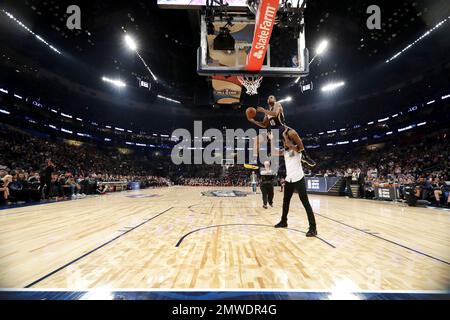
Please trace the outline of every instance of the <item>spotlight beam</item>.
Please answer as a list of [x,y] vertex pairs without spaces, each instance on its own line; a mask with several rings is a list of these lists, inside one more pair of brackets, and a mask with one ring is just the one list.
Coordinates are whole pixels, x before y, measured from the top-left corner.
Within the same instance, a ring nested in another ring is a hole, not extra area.
[[102,81],[110,83],[117,87],[122,88],[122,87],[126,87],[126,85],[123,81],[116,79],[111,79],[107,77],[103,76],[102,79]]
[[309,63],[310,66],[313,61],[314,61],[316,57],[323,54],[326,50],[328,46],[328,40],[323,40],[318,46],[316,49],[315,55]]

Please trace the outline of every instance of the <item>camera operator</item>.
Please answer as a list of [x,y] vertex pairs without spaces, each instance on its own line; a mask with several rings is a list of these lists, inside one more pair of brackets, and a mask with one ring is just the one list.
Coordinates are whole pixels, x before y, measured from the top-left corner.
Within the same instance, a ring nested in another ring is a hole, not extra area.
[[[435,178],[433,185],[433,190],[435,199],[438,207],[440,207],[443,205],[445,205],[450,208],[450,183],[448,182],[442,182],[438,179],[440,178]],[[442,203],[445,202],[445,204]]]
[[42,196],[43,199],[49,199],[52,194],[52,174],[55,168],[55,166],[50,158],[46,160],[46,163],[41,166],[40,179],[40,189]]

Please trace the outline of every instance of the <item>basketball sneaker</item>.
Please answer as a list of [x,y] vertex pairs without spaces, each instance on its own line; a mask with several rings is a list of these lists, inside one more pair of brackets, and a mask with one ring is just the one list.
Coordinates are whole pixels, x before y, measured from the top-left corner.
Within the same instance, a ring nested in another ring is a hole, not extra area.
[[301,152],[302,156],[301,161],[311,167],[314,167],[318,164],[308,156],[305,150],[304,150]]
[[288,226],[287,222],[281,221],[273,227],[278,228],[287,228]]

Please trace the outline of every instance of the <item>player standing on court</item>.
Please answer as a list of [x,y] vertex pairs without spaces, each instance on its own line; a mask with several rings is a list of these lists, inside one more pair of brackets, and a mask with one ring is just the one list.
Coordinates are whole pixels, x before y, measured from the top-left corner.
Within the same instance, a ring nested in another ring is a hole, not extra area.
[[[268,97],[268,102],[269,108],[268,110],[259,106],[256,111],[266,114],[262,122],[257,121],[253,119],[248,120],[260,127],[264,128],[268,128],[271,130],[278,129],[280,133],[281,133],[288,129],[290,135],[297,135],[296,139],[298,143],[299,151],[302,155],[302,162],[304,162],[311,167],[316,167],[316,162],[310,158],[307,154],[302,141],[300,137],[296,131],[285,124],[285,120],[283,108],[281,104],[277,102],[275,96],[272,95]],[[258,136],[255,142],[254,150],[259,150],[262,142],[262,137]],[[269,135],[267,138],[270,139]]]

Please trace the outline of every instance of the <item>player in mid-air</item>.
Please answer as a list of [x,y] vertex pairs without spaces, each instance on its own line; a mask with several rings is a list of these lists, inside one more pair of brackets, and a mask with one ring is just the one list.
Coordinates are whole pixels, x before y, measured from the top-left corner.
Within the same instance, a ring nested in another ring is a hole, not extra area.
[[[301,161],[312,167],[316,167],[316,162],[310,158],[307,154],[303,144],[302,140],[296,131],[285,124],[285,120],[283,108],[281,104],[277,102],[275,96],[271,95],[268,98],[269,109],[259,107],[255,110],[265,114],[264,118],[262,122],[254,120],[253,118],[247,120],[253,123],[262,128],[265,128],[271,130],[269,131],[278,129],[280,134],[286,131],[286,135],[296,144],[298,151],[302,156]],[[265,137],[260,135],[256,138],[255,142],[254,147],[255,152],[260,149],[261,145],[263,142],[271,139],[271,134],[269,134]]]

